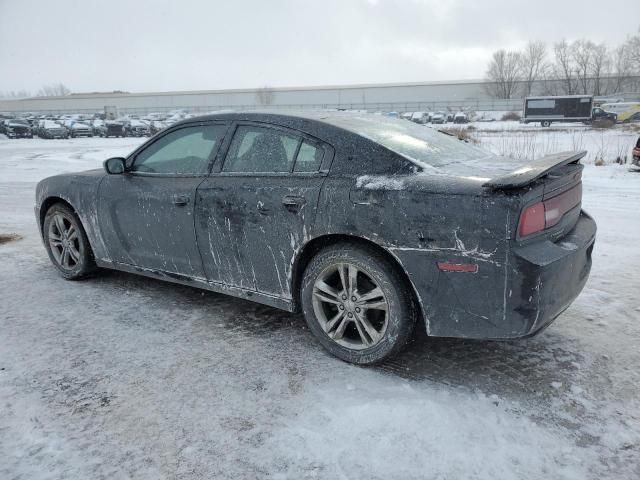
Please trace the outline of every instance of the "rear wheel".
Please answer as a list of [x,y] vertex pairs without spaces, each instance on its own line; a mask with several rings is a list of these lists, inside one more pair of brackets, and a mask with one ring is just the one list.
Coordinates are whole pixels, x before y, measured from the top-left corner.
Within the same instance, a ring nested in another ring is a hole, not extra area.
[[64,278],[71,280],[79,279],[94,271],[96,267],[91,249],[85,232],[77,216],[70,208],[63,204],[55,204],[47,211],[43,226],[44,242],[50,259]]
[[406,281],[388,259],[375,250],[351,244],[339,244],[321,251],[311,261],[305,271],[302,283],[301,300],[303,310],[308,326],[323,346],[335,356],[348,362],[364,365],[377,363],[398,353],[411,337],[417,316],[415,302]]
[[547,120],[543,121],[541,123],[542,128],[543,127],[549,127],[551,124],[551,122]]

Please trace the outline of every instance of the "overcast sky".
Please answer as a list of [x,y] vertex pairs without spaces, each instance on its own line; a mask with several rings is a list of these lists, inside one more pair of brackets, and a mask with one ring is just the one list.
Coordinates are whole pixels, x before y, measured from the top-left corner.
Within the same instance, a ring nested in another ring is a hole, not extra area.
[[27,90],[34,92],[44,84],[62,82],[74,92],[123,90],[128,91],[154,91],[339,84],[422,81],[482,78],[492,51],[501,48],[518,48],[530,40],[556,41],[565,36],[568,40],[584,37],[611,45],[619,44],[640,25],[640,0],[593,1],[537,0],[392,0],[224,0],[220,1],[172,0],[153,1],[137,0],[0,0],[0,91]]

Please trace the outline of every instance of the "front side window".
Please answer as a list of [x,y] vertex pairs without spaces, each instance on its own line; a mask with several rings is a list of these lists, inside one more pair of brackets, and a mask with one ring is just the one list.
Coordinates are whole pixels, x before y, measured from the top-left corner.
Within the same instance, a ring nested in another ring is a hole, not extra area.
[[236,131],[223,167],[223,172],[265,172],[282,173],[291,171],[298,146],[301,138],[283,131],[274,129],[254,126],[239,126]]
[[200,125],[178,129],[169,133],[152,144],[137,155],[131,171],[151,173],[198,175],[207,173],[210,156],[213,151],[221,141],[227,128],[223,125]]

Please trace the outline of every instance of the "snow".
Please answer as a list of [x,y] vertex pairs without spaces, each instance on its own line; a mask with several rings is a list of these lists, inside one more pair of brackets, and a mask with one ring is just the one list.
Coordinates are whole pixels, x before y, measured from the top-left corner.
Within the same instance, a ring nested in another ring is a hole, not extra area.
[[[588,153],[582,163],[592,163],[597,159],[603,159],[607,163],[612,163],[618,158],[626,158],[628,164],[632,160],[631,152],[640,134],[640,125],[618,125],[614,128],[606,129],[595,129],[585,125],[572,123],[562,124],[554,124],[550,127],[542,127],[536,124],[523,124],[513,121],[489,122],[491,123],[475,122],[464,125],[447,125],[443,128],[468,130],[472,138],[478,141],[480,145],[498,155],[512,157],[518,159],[533,159],[561,151],[571,151],[586,150]],[[440,124],[431,128],[442,129]]]
[[[584,173],[584,208],[597,219],[599,229],[591,277],[582,295],[548,330],[533,339],[511,342],[487,342],[418,338],[403,355],[376,368],[357,368],[330,357],[315,342],[300,316],[225,296],[111,271],[82,282],[65,282],[54,272],[39,239],[33,213],[35,182],[52,174],[99,167],[105,158],[125,155],[146,139],[0,140],[0,234],[17,233],[23,238],[0,246],[0,478],[25,479],[71,478],[396,479],[628,479],[640,477],[640,366],[638,302],[640,175],[610,161],[625,137],[635,141],[634,134],[616,130],[604,132],[607,166],[595,167],[591,150]],[[573,142],[571,130],[552,128],[534,139],[536,156],[552,145],[562,149]],[[515,128],[479,135],[481,142],[496,150],[523,134]],[[584,148],[591,149],[602,132],[584,128]],[[551,134],[553,142],[536,138]]]

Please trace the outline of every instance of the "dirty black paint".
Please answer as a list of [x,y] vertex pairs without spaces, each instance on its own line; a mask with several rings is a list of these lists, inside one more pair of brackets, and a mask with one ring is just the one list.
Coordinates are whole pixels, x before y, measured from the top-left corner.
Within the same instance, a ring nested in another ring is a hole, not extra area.
[[[359,132],[359,128],[378,121],[383,135],[386,125],[395,142],[404,142],[402,120],[326,112],[302,116],[259,113],[229,113],[191,119],[175,125],[146,142],[125,160],[129,168],[138,154],[166,134],[184,126],[214,123],[227,129],[223,141],[212,151],[208,171],[200,175],[161,175],[130,172],[111,176],[100,170],[50,177],[37,184],[36,213],[41,228],[45,209],[58,200],[71,205],[83,223],[98,265],[238,296],[288,310],[298,308],[298,278],[308,245],[320,246],[351,237],[382,249],[402,270],[413,288],[429,335],[480,338],[511,338],[531,335],[545,327],[563,311],[580,292],[589,274],[596,223],[578,207],[553,229],[524,242],[515,235],[522,208],[573,187],[581,181],[580,152],[567,152],[527,165],[470,150],[473,160],[444,161],[432,166],[403,155]],[[236,127],[254,124],[282,129],[295,136],[313,141],[325,151],[322,164],[317,172],[256,174],[222,172],[222,166]],[[438,149],[460,151],[455,139],[433,132],[438,137],[430,148],[436,158]],[[476,273],[442,272],[436,262],[479,265]]]

